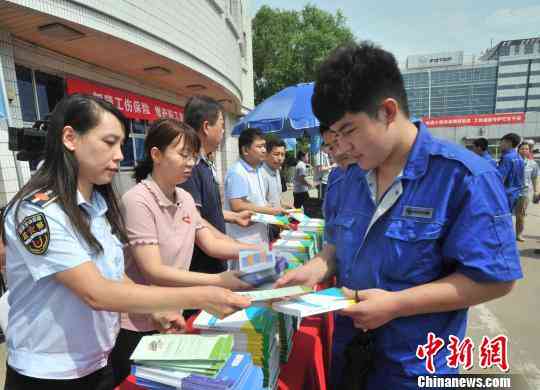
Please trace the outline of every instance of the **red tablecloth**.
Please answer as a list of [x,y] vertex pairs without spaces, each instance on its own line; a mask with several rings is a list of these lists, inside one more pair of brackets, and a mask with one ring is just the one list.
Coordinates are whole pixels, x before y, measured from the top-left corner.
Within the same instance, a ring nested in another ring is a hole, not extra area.
[[[333,326],[332,313],[324,315],[316,316],[305,318],[302,322],[300,328],[293,337],[293,348],[288,362],[281,366],[281,372],[278,381],[278,389],[283,390],[326,390],[326,382],[328,365],[331,349],[331,341]],[[116,390],[143,390],[142,387],[135,385],[135,378],[131,376]],[[187,321],[188,331],[194,331],[192,327],[194,316]]]

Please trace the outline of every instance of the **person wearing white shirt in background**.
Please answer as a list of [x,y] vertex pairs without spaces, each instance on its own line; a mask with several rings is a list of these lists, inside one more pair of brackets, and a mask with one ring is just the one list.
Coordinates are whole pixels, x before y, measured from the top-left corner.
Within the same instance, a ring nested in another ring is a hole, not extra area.
[[266,136],[266,149],[267,151],[266,158],[262,165],[262,172],[266,190],[266,201],[273,207],[278,207],[291,208],[291,207],[282,203],[281,198],[281,194],[283,190],[281,179],[280,171],[285,160],[286,148],[285,142],[281,139],[274,135]]
[[293,186],[294,208],[301,208],[306,200],[309,199],[309,189],[314,187],[313,185],[307,181],[306,177],[307,175],[307,164],[306,166],[308,155],[304,152],[300,150],[297,154],[297,159],[298,161],[295,170],[293,181]]
[[[266,137],[266,151],[267,149],[266,159],[262,165],[262,173],[266,190],[266,201],[273,207],[282,207],[286,209],[293,208],[289,205],[285,205],[282,203],[281,196],[283,190],[280,172],[285,159],[286,149],[286,145],[282,139],[274,135],[270,135]],[[277,226],[269,225],[269,236],[271,242],[279,236],[280,229]]]
[[539,193],[537,184],[538,170],[538,165],[534,159],[531,159],[531,149],[529,143],[524,142],[519,145],[518,150],[519,155],[523,158],[524,164],[524,184],[516,205],[516,239],[521,242],[525,241],[522,236],[524,228],[525,218],[530,198],[537,197]]
[[313,165],[314,167],[314,181],[316,182],[319,189],[319,199],[324,200],[326,192],[328,181],[329,174],[331,170],[335,167],[335,164],[332,164],[328,155],[328,154],[321,149],[319,152],[314,155]]
[[[225,196],[224,209],[236,212],[247,210],[257,213],[276,215],[285,212],[283,208],[270,206],[266,199],[266,192],[261,165],[266,157],[266,142],[262,133],[259,129],[249,128],[242,132],[239,138],[239,160],[232,165],[225,178]],[[227,235],[246,243],[267,243],[269,239],[267,226],[258,222],[248,227],[242,227],[228,223],[226,227]]]

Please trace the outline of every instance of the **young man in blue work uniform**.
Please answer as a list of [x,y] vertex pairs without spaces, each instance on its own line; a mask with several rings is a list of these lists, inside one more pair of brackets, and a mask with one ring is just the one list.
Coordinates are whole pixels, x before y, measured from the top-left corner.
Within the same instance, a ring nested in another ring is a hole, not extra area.
[[489,162],[494,166],[497,167],[497,163],[493,158],[491,155],[488,150],[488,140],[485,138],[478,138],[473,141],[472,151],[488,161]]
[[502,153],[498,166],[499,173],[501,174],[510,209],[513,210],[519,197],[524,184],[524,172],[525,166],[523,160],[516,150],[521,140],[520,136],[514,133],[509,133],[502,137],[500,142],[500,146]]
[[[460,146],[433,138],[422,122],[410,122],[403,80],[393,55],[367,42],[339,47],[319,67],[312,103],[314,114],[339,135],[338,143],[359,165],[363,174],[358,185],[345,192],[335,220],[334,253],[327,257],[319,256],[305,265],[284,275],[276,285],[313,284],[336,275],[347,296],[356,298],[357,303],[340,312],[335,326],[332,374],[334,389],[344,385],[344,352],[349,341],[368,329],[373,335],[373,362],[367,374],[366,389],[417,389],[418,375],[427,375],[426,362],[416,357],[417,346],[426,344],[429,331],[448,343],[450,334],[462,339],[465,335],[468,307],[503,296],[513,288],[514,281],[522,276],[509,207],[499,175],[492,165]],[[443,348],[433,357],[437,375],[457,373],[457,369],[447,367],[448,349]],[[360,363],[351,366],[361,371]]]

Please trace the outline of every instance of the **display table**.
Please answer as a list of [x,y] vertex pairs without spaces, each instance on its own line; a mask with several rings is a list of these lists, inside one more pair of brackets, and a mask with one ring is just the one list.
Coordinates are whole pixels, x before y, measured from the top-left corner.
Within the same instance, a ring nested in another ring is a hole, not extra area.
[[[331,341],[331,329],[328,327],[333,327],[332,314],[328,314],[305,318],[302,322],[300,328],[293,337],[293,347],[288,362],[282,365],[277,388],[281,390],[302,390],[306,389],[315,390],[326,390],[327,363],[330,356],[331,346],[328,342],[329,337]],[[126,379],[126,381],[116,389],[119,390],[145,390],[135,384],[135,377],[131,376]],[[187,328],[188,332],[198,333],[192,327],[194,316],[187,321]]]

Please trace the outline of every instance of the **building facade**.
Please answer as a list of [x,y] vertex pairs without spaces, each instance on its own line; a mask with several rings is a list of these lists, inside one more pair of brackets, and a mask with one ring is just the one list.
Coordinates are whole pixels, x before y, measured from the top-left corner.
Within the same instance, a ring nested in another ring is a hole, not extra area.
[[[463,51],[409,56],[406,63],[401,69],[405,84],[411,116],[419,118],[450,118],[446,120],[432,120],[431,131],[438,136],[469,146],[475,138],[484,137],[488,139],[493,153],[497,154],[498,141],[505,133],[514,132],[525,138],[540,142],[540,37],[520,40],[502,41],[478,57],[472,56],[464,56]],[[510,115],[509,119],[503,115],[508,113],[524,114],[518,121]],[[461,123],[459,117],[468,116],[466,124]],[[452,119],[460,124],[453,125]]]
[[127,1],[79,0],[0,0],[0,68],[3,78],[8,118],[0,120],[0,205],[4,205],[29,178],[34,164],[15,160],[14,155],[8,148],[8,127],[31,127],[35,120],[42,119],[64,95],[76,92],[90,93],[110,101],[123,111],[130,120],[132,134],[124,148],[125,157],[120,174],[115,180],[121,193],[133,184],[131,177],[134,164],[141,158],[144,135],[150,122],[161,117],[182,119],[183,107],[189,96],[196,94],[208,95],[221,102],[225,111],[226,132],[223,143],[215,157],[218,170],[223,174],[227,167],[238,155],[236,142],[228,136],[236,119],[253,108],[254,101],[251,41],[251,23],[246,0]]

